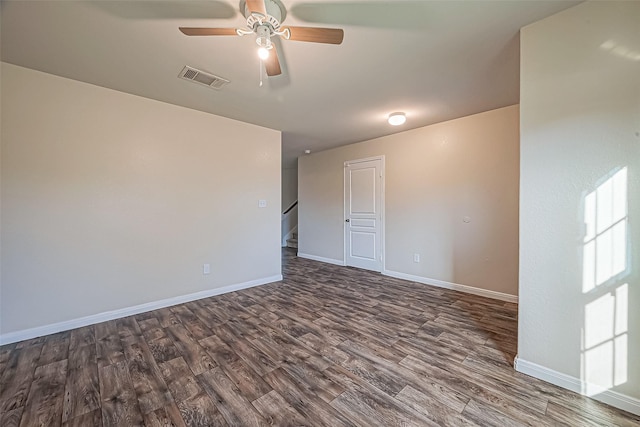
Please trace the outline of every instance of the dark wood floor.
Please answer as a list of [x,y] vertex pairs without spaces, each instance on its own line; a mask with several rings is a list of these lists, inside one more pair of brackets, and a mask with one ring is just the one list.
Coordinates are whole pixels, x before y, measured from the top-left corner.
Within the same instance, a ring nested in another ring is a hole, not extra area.
[[638,426],[640,418],[516,372],[511,367],[516,348],[516,305],[399,280],[373,273],[296,258],[293,252],[284,251],[284,281],[0,347],[0,425],[129,426],[145,425],[234,426],[274,425],[289,426],[474,426],[565,425],[580,426],[603,425]]

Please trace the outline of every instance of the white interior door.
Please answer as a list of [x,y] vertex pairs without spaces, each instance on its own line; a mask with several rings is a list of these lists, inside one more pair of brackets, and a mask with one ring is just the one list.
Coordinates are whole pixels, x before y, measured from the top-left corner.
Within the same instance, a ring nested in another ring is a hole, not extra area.
[[383,261],[383,212],[383,157],[345,162],[345,259],[346,265],[376,271],[382,271]]

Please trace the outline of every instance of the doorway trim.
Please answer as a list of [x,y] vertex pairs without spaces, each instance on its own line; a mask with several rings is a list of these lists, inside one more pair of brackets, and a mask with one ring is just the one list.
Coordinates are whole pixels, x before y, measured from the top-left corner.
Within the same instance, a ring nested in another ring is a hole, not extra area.
[[381,170],[380,213],[380,219],[381,223],[380,230],[380,247],[381,265],[379,273],[384,273],[386,269],[385,239],[386,231],[385,198],[386,187],[385,183],[386,179],[386,174],[385,155],[378,155],[364,158],[345,161],[343,167],[343,219],[342,217],[343,225],[343,261],[345,266],[348,266],[347,259],[347,228],[345,222],[345,216],[347,205],[347,193],[346,189],[347,175],[347,169],[349,165],[371,161],[380,160],[381,164]]

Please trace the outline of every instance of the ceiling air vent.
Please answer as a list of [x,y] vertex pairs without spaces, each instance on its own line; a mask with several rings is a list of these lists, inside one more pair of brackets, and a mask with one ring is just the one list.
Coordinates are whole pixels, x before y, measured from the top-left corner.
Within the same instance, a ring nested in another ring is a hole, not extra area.
[[215,89],[221,89],[225,85],[231,82],[230,81],[218,76],[211,74],[205,72],[188,66],[185,66],[179,74],[179,78],[195,82],[209,87]]

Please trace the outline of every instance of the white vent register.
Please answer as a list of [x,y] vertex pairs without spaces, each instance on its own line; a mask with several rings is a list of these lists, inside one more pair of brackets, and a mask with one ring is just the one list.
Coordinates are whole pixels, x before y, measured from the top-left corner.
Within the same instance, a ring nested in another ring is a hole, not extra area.
[[197,83],[215,89],[220,89],[226,84],[230,83],[230,81],[221,77],[187,66],[185,66],[180,73],[178,77],[183,79]]

